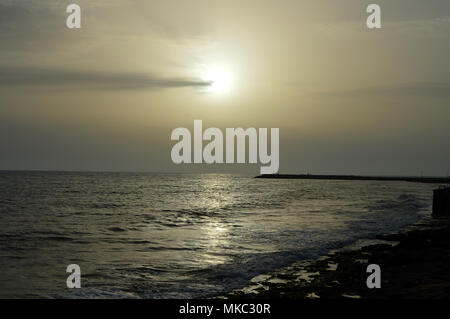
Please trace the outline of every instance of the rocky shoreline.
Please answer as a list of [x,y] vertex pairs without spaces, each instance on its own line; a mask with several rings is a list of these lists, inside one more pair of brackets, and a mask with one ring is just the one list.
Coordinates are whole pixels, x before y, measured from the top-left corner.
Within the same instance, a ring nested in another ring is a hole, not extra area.
[[[295,299],[314,298],[335,299],[346,298],[365,299],[369,298],[420,299],[447,299],[450,295],[450,219],[434,219],[430,217],[425,218],[395,234],[384,235],[378,236],[376,240],[358,243],[338,251],[333,251],[318,260],[299,261],[287,267],[253,278],[250,285],[242,289],[233,291],[221,297],[226,298],[273,299],[280,298]],[[369,274],[366,267],[371,264],[378,264],[381,268],[381,289],[367,289],[366,281]]]

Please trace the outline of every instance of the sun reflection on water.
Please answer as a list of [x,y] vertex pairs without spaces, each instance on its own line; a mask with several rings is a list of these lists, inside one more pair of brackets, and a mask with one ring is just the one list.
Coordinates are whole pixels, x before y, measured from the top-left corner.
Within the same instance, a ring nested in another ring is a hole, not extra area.
[[209,222],[204,225],[201,230],[202,232],[202,245],[204,245],[203,249],[204,248],[202,256],[202,262],[210,266],[213,265],[223,264],[230,260],[229,256],[224,255],[224,251],[231,245],[230,240],[230,235],[228,227],[224,224],[219,222]]

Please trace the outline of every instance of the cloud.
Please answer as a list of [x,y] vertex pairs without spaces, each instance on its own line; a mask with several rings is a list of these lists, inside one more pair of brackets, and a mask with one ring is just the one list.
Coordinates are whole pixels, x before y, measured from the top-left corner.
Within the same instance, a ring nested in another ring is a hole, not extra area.
[[319,94],[323,96],[344,97],[386,97],[399,96],[422,97],[447,99],[450,98],[450,82],[429,82],[427,83],[419,83],[387,87],[357,88],[359,89],[337,91],[333,92],[323,92]]
[[394,22],[386,23],[385,28],[391,31],[399,34],[406,35],[413,37],[438,38],[443,37],[447,38],[450,31],[450,16],[443,16],[443,17],[424,19],[409,20],[403,21]]
[[1,44],[0,57],[8,52],[12,52],[14,56],[18,53],[23,54],[29,50],[39,51],[43,48],[51,49],[56,45],[64,40],[64,31],[66,31],[65,21],[66,17],[62,7],[59,13],[46,7],[40,6],[34,6],[32,2],[28,6],[16,4],[5,4],[0,1],[0,40]]
[[[182,2],[175,0],[142,1],[130,0],[103,0],[97,1],[79,0],[75,2],[81,7],[83,31],[84,35],[88,34],[93,35],[103,31],[103,27],[118,34],[147,34],[152,31],[161,34],[165,37],[174,40],[187,39],[210,38],[214,19],[204,13],[204,7],[206,3],[211,6],[207,1],[192,1]],[[67,15],[66,6],[72,2],[63,3],[58,0],[0,0],[0,36],[7,37],[14,33],[10,40],[16,40],[15,42],[32,39],[36,34],[39,40],[46,40],[53,41],[56,34],[58,41],[67,36],[66,21]],[[119,23],[110,23],[116,19]]]
[[0,68],[0,86],[6,87],[27,86],[49,86],[68,87],[117,90],[148,89],[174,88],[191,87],[203,87],[211,85],[211,82],[194,79],[184,78],[162,77],[149,74],[131,73],[86,72],[82,71],[42,69],[34,68]]

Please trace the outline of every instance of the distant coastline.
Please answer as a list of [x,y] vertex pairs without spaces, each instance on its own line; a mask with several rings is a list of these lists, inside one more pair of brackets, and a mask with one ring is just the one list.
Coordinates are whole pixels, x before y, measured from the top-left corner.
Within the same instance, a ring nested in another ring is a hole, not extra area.
[[345,175],[322,175],[300,174],[276,174],[272,175],[259,175],[254,178],[271,179],[303,179],[312,180],[349,180],[353,181],[357,180],[364,181],[405,181],[409,182],[432,183],[450,183],[450,177],[408,177],[372,176]]

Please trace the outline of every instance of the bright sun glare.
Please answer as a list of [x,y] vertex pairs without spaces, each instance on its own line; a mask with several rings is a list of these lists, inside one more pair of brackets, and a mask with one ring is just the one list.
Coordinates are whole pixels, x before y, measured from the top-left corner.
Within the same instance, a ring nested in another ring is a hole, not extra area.
[[203,77],[205,81],[212,82],[207,88],[207,92],[218,94],[222,94],[230,92],[231,87],[231,75],[226,69],[222,68],[215,68],[209,70],[205,72],[204,77]]

